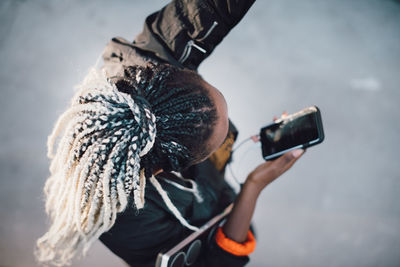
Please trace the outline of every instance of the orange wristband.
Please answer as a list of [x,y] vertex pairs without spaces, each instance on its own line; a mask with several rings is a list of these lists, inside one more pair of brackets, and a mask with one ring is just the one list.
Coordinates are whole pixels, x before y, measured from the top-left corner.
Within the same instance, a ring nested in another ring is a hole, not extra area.
[[239,243],[232,240],[225,236],[225,235],[222,230],[222,227],[219,227],[216,234],[215,238],[216,242],[218,245],[220,247],[224,250],[234,255],[239,256],[246,256],[253,252],[255,250],[256,242],[256,241],[251,231],[249,230],[247,235],[247,239],[248,240],[243,243]]

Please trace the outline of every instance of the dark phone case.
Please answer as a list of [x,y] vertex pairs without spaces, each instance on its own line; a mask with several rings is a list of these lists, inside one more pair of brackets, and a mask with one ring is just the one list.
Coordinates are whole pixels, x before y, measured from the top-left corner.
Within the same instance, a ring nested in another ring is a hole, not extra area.
[[[266,146],[266,142],[264,138],[265,138],[263,132],[267,129],[275,126],[279,123],[275,123],[275,122],[264,127],[260,130],[260,138],[262,145],[262,155],[265,160],[273,160],[279,157],[285,153],[289,151],[297,148],[298,149],[303,149],[316,145],[320,143],[324,140],[325,137],[323,129],[321,114],[320,109],[316,106],[311,106],[317,109],[314,113],[318,134],[318,139],[296,146],[275,153],[270,155],[266,155],[264,147]],[[311,108],[309,107],[298,112]],[[289,116],[289,117],[293,115],[294,114],[290,115]],[[295,114],[299,112],[294,113]]]

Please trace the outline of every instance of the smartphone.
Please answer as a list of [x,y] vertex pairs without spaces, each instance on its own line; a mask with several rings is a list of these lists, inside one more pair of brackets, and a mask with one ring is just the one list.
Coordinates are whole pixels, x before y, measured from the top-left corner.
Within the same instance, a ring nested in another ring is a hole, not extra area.
[[260,130],[260,139],[262,146],[262,155],[265,160],[272,160],[277,158],[290,150],[305,148],[321,143],[324,139],[324,134],[320,110],[317,106],[312,106],[278,120],[271,124],[264,127]]

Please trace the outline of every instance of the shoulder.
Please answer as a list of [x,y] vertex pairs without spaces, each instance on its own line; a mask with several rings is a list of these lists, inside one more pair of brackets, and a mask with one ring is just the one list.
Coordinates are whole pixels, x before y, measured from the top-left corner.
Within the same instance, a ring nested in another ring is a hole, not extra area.
[[108,77],[123,77],[123,70],[125,66],[133,66],[137,65],[144,66],[149,62],[158,63],[163,62],[160,60],[153,56],[149,53],[135,47],[133,43],[121,37],[113,37],[108,43],[104,49],[102,55],[104,62],[103,68],[105,70]]

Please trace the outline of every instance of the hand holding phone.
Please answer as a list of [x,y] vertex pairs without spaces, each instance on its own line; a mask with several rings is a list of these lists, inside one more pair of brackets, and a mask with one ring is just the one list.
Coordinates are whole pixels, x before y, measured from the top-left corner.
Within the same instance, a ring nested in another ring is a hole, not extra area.
[[265,160],[273,160],[287,152],[294,149],[303,149],[321,143],[324,139],[324,134],[320,110],[315,106],[311,106],[293,114],[280,118],[270,125],[263,127],[260,131],[260,138],[262,146],[262,155]]

